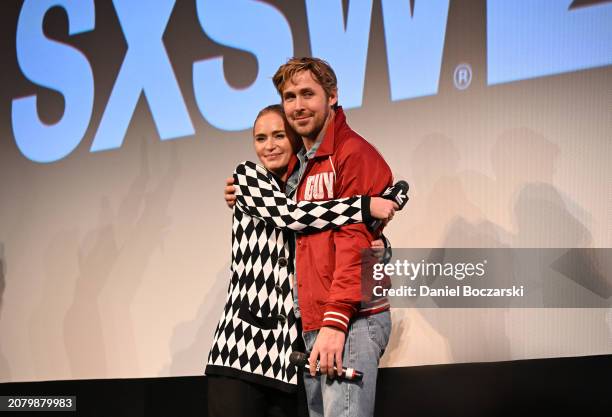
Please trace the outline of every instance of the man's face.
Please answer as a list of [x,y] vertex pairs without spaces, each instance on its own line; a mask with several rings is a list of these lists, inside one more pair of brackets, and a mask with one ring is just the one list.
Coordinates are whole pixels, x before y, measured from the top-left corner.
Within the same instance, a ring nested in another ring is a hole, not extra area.
[[307,70],[296,73],[293,79],[287,81],[283,87],[282,98],[284,110],[290,125],[298,135],[311,139],[315,139],[323,127],[333,105],[337,102],[337,96],[335,92],[332,95],[328,96],[323,88],[313,77],[311,71]]

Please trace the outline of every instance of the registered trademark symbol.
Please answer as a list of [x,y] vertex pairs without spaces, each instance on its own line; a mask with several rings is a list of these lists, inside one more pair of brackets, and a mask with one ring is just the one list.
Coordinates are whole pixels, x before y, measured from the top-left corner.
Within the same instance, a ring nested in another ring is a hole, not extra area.
[[472,69],[470,65],[466,63],[460,63],[455,69],[453,77],[454,79],[454,84],[457,89],[461,90],[465,90],[470,86],[472,79]]

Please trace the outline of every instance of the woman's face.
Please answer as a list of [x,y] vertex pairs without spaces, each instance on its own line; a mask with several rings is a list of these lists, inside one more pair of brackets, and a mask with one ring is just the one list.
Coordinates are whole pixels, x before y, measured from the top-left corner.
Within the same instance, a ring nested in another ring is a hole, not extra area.
[[285,174],[289,161],[293,152],[291,133],[287,131],[283,118],[277,112],[267,112],[258,118],[255,123],[253,131],[255,151],[259,159],[265,168],[280,176]]

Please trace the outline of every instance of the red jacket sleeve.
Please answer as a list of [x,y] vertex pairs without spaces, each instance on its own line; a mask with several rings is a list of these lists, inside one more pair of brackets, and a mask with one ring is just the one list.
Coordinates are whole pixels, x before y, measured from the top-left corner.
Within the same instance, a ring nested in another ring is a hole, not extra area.
[[[361,262],[362,250],[370,247],[371,241],[375,239],[375,235],[369,230],[365,224],[355,224],[341,227],[333,232],[333,239],[335,247],[335,269],[328,297],[325,304],[322,325],[334,327],[346,331],[353,315],[359,310],[361,301]],[[340,197],[358,194],[373,196],[382,193],[384,189],[392,184],[392,177],[391,170],[382,157],[369,143],[364,143],[343,154],[343,158],[338,158],[337,175],[337,182],[339,188],[335,194]]]

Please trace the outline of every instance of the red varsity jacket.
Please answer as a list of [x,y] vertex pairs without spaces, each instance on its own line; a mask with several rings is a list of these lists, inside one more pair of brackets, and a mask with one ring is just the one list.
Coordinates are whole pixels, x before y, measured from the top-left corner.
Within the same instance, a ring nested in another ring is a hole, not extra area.
[[[296,235],[296,265],[299,303],[304,331],[316,330],[323,326],[331,326],[347,332],[351,318],[356,314],[367,315],[386,310],[390,307],[385,299],[361,306],[361,250],[371,246],[371,241],[378,237],[363,224],[355,224],[311,235]],[[296,201],[314,201],[358,195],[376,196],[383,192],[385,188],[392,185],[393,178],[390,168],[377,150],[348,126],[342,107],[337,108],[333,122],[329,124],[324,137],[314,157],[308,161],[306,169],[297,188]]]

